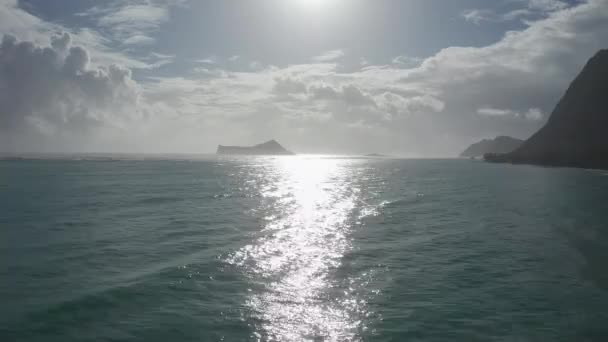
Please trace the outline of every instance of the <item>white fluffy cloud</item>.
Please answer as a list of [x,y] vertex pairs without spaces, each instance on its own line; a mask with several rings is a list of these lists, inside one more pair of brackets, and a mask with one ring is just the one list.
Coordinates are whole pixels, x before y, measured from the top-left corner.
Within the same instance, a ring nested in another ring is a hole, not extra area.
[[[51,37],[66,32],[70,33],[73,42],[87,49],[90,53],[91,63],[96,66],[115,64],[132,69],[153,69],[172,61],[172,57],[150,53],[146,58],[136,57],[128,52],[117,49],[111,44],[112,37],[108,37],[96,30],[88,28],[71,28],[43,20],[19,8],[17,0],[0,0],[0,34],[10,34],[20,39],[43,45],[49,44]],[[125,1],[115,3],[127,5],[131,2]]]
[[155,38],[151,35],[158,31],[164,23],[169,20],[171,7],[184,5],[188,0],[117,0],[110,3],[106,3],[102,6],[97,6],[77,15],[93,18],[96,20],[99,27],[104,30],[111,32],[112,38],[120,42],[124,45],[145,45],[155,43]]
[[320,62],[318,63],[335,61],[341,58],[345,55],[344,51],[338,49],[336,50],[326,51],[326,52],[318,56],[313,57],[312,60],[315,62]]
[[537,108],[530,108],[527,112],[523,113],[518,112],[511,110],[506,109],[488,108],[481,108],[477,110],[478,114],[483,116],[498,117],[503,117],[507,118],[511,117],[516,118],[525,118],[531,120],[541,120],[543,117],[541,110]]
[[541,17],[545,17],[551,13],[556,11],[565,9],[569,6],[565,1],[557,0],[513,0],[512,3],[518,3],[522,6],[503,13],[499,13],[494,10],[488,9],[469,9],[462,12],[463,18],[468,21],[477,25],[479,25],[485,22],[500,22],[516,20],[528,20]]

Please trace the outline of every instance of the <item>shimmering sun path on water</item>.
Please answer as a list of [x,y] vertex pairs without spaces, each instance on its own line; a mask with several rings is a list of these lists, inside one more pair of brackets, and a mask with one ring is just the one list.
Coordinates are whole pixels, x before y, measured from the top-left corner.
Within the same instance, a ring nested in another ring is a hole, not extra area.
[[355,296],[353,288],[347,288],[337,295],[330,275],[340,267],[342,257],[351,246],[350,234],[355,207],[359,200],[360,190],[353,182],[355,169],[340,159],[310,159],[302,157],[276,159],[273,163],[261,165],[249,174],[248,183],[255,184],[266,205],[273,207],[259,238],[252,244],[246,246],[233,255],[230,261],[244,268],[252,282],[261,283],[265,288],[251,296],[247,303],[259,320],[261,331],[257,333],[260,338],[287,341],[294,341],[306,338],[322,338],[329,341],[352,340],[360,326],[358,316],[365,313],[365,304]]

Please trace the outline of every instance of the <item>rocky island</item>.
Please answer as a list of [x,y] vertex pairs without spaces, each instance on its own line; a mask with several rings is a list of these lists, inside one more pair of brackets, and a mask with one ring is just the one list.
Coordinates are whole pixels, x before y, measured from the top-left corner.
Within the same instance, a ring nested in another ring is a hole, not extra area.
[[608,94],[606,90],[608,86],[608,50],[601,50],[591,59],[572,83],[552,113],[546,125],[526,141],[512,153],[496,154],[491,153],[484,156],[485,160],[492,162],[536,164],[540,165],[608,169],[608,135],[606,131],[608,127]]
[[252,146],[228,146],[218,145],[216,154],[229,155],[293,155],[294,153],[286,149],[282,146],[275,140],[271,140],[266,142]]
[[483,157],[485,154],[492,153],[508,153],[513,151],[522,145],[524,141],[522,140],[507,136],[499,136],[494,139],[484,139],[478,142],[471,145],[464,151],[460,155],[460,157],[471,158]]

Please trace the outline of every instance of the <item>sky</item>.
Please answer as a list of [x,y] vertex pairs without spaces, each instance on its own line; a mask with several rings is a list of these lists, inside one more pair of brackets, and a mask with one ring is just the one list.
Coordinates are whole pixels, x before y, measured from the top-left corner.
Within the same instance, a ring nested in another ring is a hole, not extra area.
[[38,152],[213,153],[218,145],[247,145],[275,139],[291,150],[301,153],[359,154],[377,152],[409,157],[453,157],[473,142],[503,134],[526,139],[545,123],[557,102],[589,58],[602,48],[608,48],[608,0],[264,0],[0,0],[0,152]]

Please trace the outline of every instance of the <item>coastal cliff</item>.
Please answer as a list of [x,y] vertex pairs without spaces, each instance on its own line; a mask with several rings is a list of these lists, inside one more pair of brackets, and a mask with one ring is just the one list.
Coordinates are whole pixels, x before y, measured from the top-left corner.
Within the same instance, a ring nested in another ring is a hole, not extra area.
[[464,151],[460,155],[460,157],[473,158],[477,157],[481,157],[489,153],[508,153],[513,151],[522,145],[522,143],[525,141],[507,136],[499,136],[494,139],[485,139],[471,145]]
[[503,154],[487,154],[483,157],[489,162],[516,163],[589,168],[608,169],[608,113],[608,94],[606,90],[608,86],[608,50],[601,50],[592,58],[588,62],[582,71],[572,83],[552,113],[546,125],[526,141],[519,148],[512,152]]

